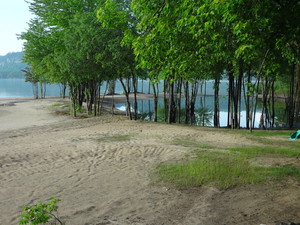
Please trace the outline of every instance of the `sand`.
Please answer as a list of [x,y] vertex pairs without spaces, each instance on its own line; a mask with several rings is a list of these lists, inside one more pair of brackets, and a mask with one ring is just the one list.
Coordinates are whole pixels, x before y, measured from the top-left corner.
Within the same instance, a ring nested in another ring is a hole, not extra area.
[[172,144],[175,139],[190,139],[221,148],[231,146],[256,144],[241,135],[220,131],[216,134],[216,129],[173,125],[160,124],[138,121],[130,121],[123,116],[106,114],[100,117],[75,119],[66,115],[56,113],[52,104],[63,100],[54,98],[41,100],[21,99],[0,99],[0,212],[0,225],[11,225],[20,223],[21,206],[33,204],[39,201],[46,201],[52,196],[60,198],[59,209],[59,216],[70,225],[105,225],[109,224],[126,225],[194,225],[241,224],[245,225],[264,224],[273,224],[277,221],[300,221],[300,183],[293,180],[287,180],[283,183],[263,185],[249,185],[221,191],[213,187],[204,187],[189,189],[179,189],[165,184],[153,182],[155,169],[158,164],[176,161],[194,150],[190,147],[185,147]]

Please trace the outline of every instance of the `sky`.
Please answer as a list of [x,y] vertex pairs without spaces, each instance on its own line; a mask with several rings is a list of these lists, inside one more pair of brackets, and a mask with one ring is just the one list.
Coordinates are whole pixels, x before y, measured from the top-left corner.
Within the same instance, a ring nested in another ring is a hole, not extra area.
[[23,42],[22,40],[18,40],[16,34],[19,34],[27,30],[28,26],[27,24],[34,16],[29,12],[28,3],[25,2],[25,0],[0,0],[0,56],[5,55],[10,52],[18,52],[22,51]]

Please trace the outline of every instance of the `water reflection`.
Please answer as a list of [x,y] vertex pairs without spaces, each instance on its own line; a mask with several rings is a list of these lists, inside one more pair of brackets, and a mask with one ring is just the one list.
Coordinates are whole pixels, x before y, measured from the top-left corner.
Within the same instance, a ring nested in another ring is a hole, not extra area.
[[[200,103],[200,99],[196,100],[195,108],[194,125],[199,126],[213,126],[213,96],[205,96],[206,104],[204,108]],[[139,119],[149,121],[154,121],[154,100],[142,100],[138,102],[138,109]],[[227,121],[228,117],[227,104],[227,97],[222,96],[219,100],[220,102],[220,127],[226,127],[228,122]],[[158,121],[165,121],[165,116],[163,100],[162,98],[159,98],[158,105]],[[241,118],[240,126],[244,128],[246,127],[246,112],[244,103],[240,114]],[[254,126],[255,128],[259,128],[259,124],[261,115],[261,110],[258,105],[258,109],[255,115],[255,119]],[[181,108],[180,119],[180,123],[184,124],[185,120],[185,108]],[[284,126],[283,122],[284,118],[276,117],[276,127]],[[126,109],[125,104],[116,104],[115,106],[118,110],[125,111]],[[282,112],[283,112],[282,108],[278,108],[277,111],[281,112],[281,116],[283,117]],[[182,101],[182,105],[186,104],[185,103],[185,99],[183,97]],[[178,116],[177,119],[178,122]]]

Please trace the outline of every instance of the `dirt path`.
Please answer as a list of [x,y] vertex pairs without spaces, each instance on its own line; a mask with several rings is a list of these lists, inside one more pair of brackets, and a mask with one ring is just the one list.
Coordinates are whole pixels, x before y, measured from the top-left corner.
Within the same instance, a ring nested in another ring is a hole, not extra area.
[[62,200],[59,204],[59,211],[62,219],[73,225],[101,225],[110,224],[127,225],[131,224],[142,225],[185,225],[204,224],[208,225],[221,224],[274,224],[275,221],[300,220],[299,199],[299,183],[287,181],[286,185],[272,186],[272,189],[264,185],[256,185],[223,191],[208,187],[189,190],[180,190],[162,185],[153,184],[152,174],[157,164],[180,159],[193,149],[172,144],[176,138],[198,140],[206,144],[218,146],[233,146],[240,143],[251,144],[249,140],[241,136],[228,134],[224,132],[218,133],[218,139],[215,138],[215,130],[208,128],[201,128],[130,121],[123,117],[107,115],[98,118],[74,119],[67,116],[57,116],[48,108],[56,101],[52,100],[17,102],[9,106],[2,103],[0,107],[0,203],[0,225],[18,224],[20,218],[21,206],[47,200],[54,195]]

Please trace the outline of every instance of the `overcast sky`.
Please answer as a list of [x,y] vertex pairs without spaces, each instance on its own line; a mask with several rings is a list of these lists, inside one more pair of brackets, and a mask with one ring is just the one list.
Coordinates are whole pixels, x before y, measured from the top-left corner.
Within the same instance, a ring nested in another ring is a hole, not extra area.
[[22,41],[17,39],[16,34],[20,34],[20,33],[25,31],[28,27],[27,23],[34,16],[29,12],[28,5],[24,0],[0,0],[0,55],[5,55],[10,52],[17,52],[22,51]]

